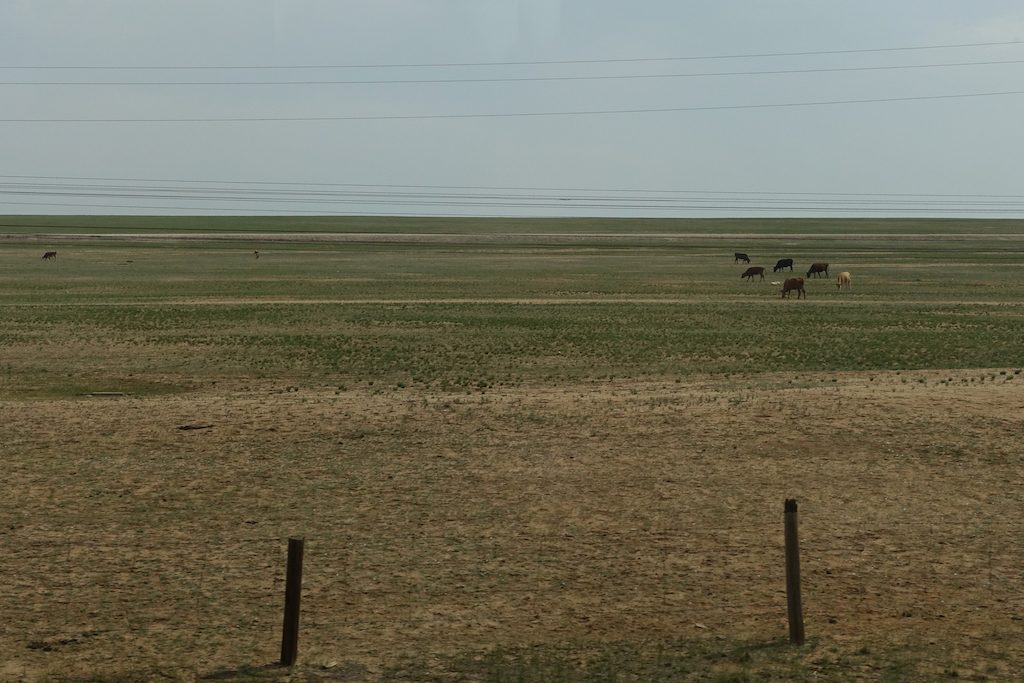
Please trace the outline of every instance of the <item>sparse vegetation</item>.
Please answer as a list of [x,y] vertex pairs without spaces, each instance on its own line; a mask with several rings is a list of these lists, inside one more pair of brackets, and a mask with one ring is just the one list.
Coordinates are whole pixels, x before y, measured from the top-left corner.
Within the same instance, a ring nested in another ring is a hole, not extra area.
[[[5,505],[0,511],[0,576],[12,578],[0,606],[8,621],[0,641],[0,678],[35,680],[278,680],[283,673],[271,667],[279,637],[283,538],[306,534],[309,554],[297,680],[636,681],[1009,680],[1024,667],[1019,610],[1024,454],[1018,434],[1024,323],[1024,226],[1014,221],[463,221],[105,218],[7,218],[0,260],[0,440],[5,450]],[[782,644],[781,503],[799,497],[803,516],[808,647]],[[833,281],[808,282],[808,300],[780,300],[777,286],[739,281],[738,248],[762,266],[788,255],[800,266],[823,257],[855,276],[855,289],[838,293]],[[189,239],[88,239],[96,227],[112,233],[181,230]],[[54,233],[60,260],[40,263],[41,242],[24,235]],[[272,240],[205,233],[273,231]]]
[[[128,389],[153,377],[172,386],[190,387],[195,377],[325,377],[341,384],[380,383],[442,389],[470,389],[598,380],[610,376],[638,379],[746,372],[893,370],[1000,367],[1015,361],[1013,349],[1024,335],[1024,283],[1016,277],[1023,255],[1006,248],[1005,223],[986,224],[997,234],[920,235],[897,243],[882,230],[916,231],[918,224],[869,222],[863,235],[840,234],[831,225],[782,248],[764,225],[748,225],[747,250],[764,263],[784,252],[802,263],[823,252],[858,274],[858,290],[840,296],[824,283],[809,283],[811,301],[782,305],[771,286],[737,281],[727,247],[739,238],[713,236],[714,221],[683,225],[684,230],[701,235],[646,244],[644,237],[559,238],[540,232],[509,242],[476,244],[471,235],[494,235],[488,222],[464,240],[381,242],[283,241],[258,261],[247,258],[251,244],[226,241],[71,242],[60,263],[39,267],[35,243],[16,242],[0,255],[5,355],[3,378],[12,392],[70,393],[111,374]],[[54,355],[68,359],[62,378],[44,377]]]

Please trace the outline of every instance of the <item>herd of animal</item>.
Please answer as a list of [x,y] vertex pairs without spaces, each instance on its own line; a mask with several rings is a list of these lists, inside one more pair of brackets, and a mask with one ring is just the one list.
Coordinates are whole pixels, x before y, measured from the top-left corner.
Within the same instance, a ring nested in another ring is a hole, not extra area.
[[[806,292],[804,287],[805,279],[801,277],[790,277],[781,282],[772,281],[773,285],[782,285],[781,298],[788,298],[793,291],[797,291],[797,298],[806,298]],[[807,278],[824,276],[829,277],[829,262],[813,262],[806,274]],[[759,276],[762,282],[765,278],[766,267],[748,267],[740,277],[749,281]],[[784,271],[787,267],[791,273],[794,268],[793,258],[779,259],[773,269],[773,273]],[[838,289],[851,288],[851,274],[845,271],[838,274],[836,284]],[[744,262],[749,266],[750,258],[746,253],[734,252],[734,263]],[[57,256],[57,251],[47,251],[42,255],[42,260],[55,260]],[[254,252],[256,260],[260,257],[259,250]]]
[[[788,298],[793,291],[797,291],[797,298],[806,298],[805,283],[805,277],[790,277],[781,282],[772,282],[773,285],[782,285],[781,298]],[[813,262],[806,274],[806,278],[830,277],[829,272],[829,262]],[[766,267],[748,267],[740,277],[749,281],[759,276],[762,282],[765,278]],[[837,274],[836,283],[837,289],[852,288],[851,275],[847,270]],[[773,269],[773,273],[784,271],[787,267],[791,273],[794,269],[794,263],[792,258],[779,259]],[[734,252],[734,263],[744,262],[749,266],[750,258],[746,253]]]

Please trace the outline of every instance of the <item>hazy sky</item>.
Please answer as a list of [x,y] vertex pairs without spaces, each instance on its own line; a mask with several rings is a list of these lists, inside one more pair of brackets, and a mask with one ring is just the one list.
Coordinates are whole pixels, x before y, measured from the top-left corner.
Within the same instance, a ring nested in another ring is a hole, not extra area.
[[604,0],[174,0],[0,0],[0,213],[338,213],[454,215],[911,215],[1024,216],[1024,42],[1024,14],[1020,0],[729,0],[612,2]]

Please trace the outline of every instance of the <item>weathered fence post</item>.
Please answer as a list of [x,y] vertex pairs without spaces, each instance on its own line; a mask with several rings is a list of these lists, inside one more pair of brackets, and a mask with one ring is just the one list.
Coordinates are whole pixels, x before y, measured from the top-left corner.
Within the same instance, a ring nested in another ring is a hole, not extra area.
[[790,642],[799,645],[804,644],[804,630],[800,583],[800,567],[798,529],[798,508],[796,499],[786,499],[784,506],[785,512],[784,516],[786,569],[786,585]]
[[298,638],[304,544],[304,538],[298,537],[288,539],[288,555],[285,594],[285,605],[281,652],[281,666],[292,666],[296,662],[298,650]]

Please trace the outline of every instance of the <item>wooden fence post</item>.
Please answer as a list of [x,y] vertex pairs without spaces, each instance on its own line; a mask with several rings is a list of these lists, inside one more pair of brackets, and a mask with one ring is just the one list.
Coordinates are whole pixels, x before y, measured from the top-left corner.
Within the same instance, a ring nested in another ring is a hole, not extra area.
[[784,507],[785,511],[784,518],[785,537],[786,585],[790,642],[799,645],[804,644],[804,630],[801,595],[800,578],[800,565],[798,531],[798,508],[796,499],[786,499]]
[[281,652],[281,666],[291,666],[295,664],[298,652],[298,638],[304,544],[304,538],[300,537],[288,539],[288,553],[285,596],[285,605]]

